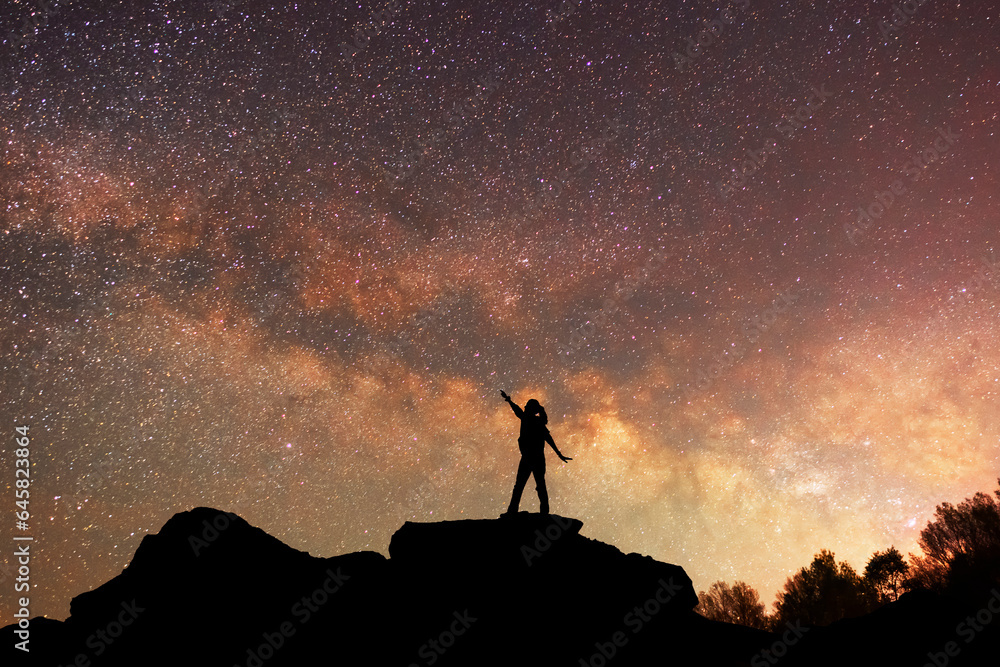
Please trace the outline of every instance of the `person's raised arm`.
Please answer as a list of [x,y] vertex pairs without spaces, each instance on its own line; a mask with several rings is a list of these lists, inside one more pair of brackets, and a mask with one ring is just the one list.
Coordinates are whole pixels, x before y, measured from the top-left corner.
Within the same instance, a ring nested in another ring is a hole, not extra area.
[[572,460],[572,458],[564,456],[558,449],[555,444],[550,432],[546,429],[545,437],[545,441],[548,442],[559,458],[564,462]]
[[524,413],[522,409],[510,399],[509,395],[508,395],[503,391],[499,392],[505,400],[511,407],[515,414],[519,418],[523,418]]

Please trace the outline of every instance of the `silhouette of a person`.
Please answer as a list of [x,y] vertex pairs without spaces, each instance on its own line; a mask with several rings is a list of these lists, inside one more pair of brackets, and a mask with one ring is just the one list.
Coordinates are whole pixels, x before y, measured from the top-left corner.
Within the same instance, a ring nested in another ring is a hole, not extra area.
[[548,496],[544,478],[545,470],[544,448],[547,441],[563,462],[573,460],[563,455],[557,448],[551,435],[546,426],[547,416],[544,409],[536,399],[530,399],[523,410],[513,402],[505,392],[501,391],[501,395],[510,405],[515,414],[521,421],[520,434],[518,440],[521,457],[511,500],[506,514],[513,515],[517,513],[522,493],[530,475],[534,475],[540,503],[540,514],[549,514]]

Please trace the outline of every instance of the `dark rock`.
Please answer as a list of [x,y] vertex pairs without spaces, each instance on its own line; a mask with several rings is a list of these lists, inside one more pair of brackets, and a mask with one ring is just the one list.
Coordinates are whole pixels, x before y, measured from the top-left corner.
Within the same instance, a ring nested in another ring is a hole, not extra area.
[[582,523],[576,519],[523,513],[496,519],[404,524],[389,543],[390,560],[372,551],[321,559],[291,548],[237,516],[203,507],[171,517],[158,534],[145,536],[128,567],[114,579],[73,599],[66,622],[32,619],[32,654],[12,650],[14,625],[0,632],[20,665],[192,665],[268,667],[322,664],[351,665],[581,665],[641,665],[658,664],[741,665],[774,640],[772,634],[707,620],[692,611],[698,600],[685,570],[581,536]]
[[781,664],[790,667],[858,666],[883,667],[893,665],[944,667],[984,667],[998,664],[1000,653],[1000,613],[990,613],[996,623],[982,624],[980,632],[968,621],[988,609],[992,597],[995,610],[1000,611],[1000,590],[992,594],[964,597],[921,591],[910,592],[864,616],[836,621],[828,626],[810,628],[782,659]]

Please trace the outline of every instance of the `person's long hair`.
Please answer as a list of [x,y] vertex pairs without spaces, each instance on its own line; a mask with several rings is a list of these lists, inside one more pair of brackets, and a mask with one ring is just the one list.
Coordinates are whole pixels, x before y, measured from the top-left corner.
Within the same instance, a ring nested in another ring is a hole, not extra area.
[[542,425],[546,425],[548,420],[546,412],[543,406],[535,399],[530,399],[525,406],[525,410],[528,414],[537,415]]

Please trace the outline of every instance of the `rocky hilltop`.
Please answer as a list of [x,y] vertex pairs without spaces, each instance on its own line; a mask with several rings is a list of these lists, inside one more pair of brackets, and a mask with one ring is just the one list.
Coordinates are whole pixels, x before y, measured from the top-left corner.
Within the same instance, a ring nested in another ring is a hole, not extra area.
[[5,651],[23,665],[196,665],[256,667],[315,665],[594,665],[698,664],[703,665],[744,665],[775,638],[771,634],[706,620],[692,611],[698,600],[685,570],[581,536],[582,523],[577,519],[524,513],[497,519],[404,524],[391,539],[388,558],[371,551],[320,559],[287,546],[236,515],[209,508],[198,508],[172,516],[158,534],[146,536],[121,575],[73,599],[68,620],[32,619],[30,654],[12,650],[14,625],[4,629]]
[[865,616],[814,628],[793,622],[773,633],[708,620],[693,612],[698,599],[684,569],[581,536],[582,523],[576,519],[525,513],[497,519],[404,524],[391,538],[388,558],[371,551],[320,559],[291,548],[236,515],[209,508],[198,508],[172,516],[158,534],[147,535],[122,573],[96,589],[74,597],[68,620],[31,619],[30,654],[14,649],[16,625],[2,629],[4,664],[89,667],[150,665],[232,667],[348,665],[417,667],[503,665],[590,667],[669,665],[780,667],[851,665],[932,667],[993,666],[1000,651],[1000,590],[960,599],[927,592],[911,592]]

